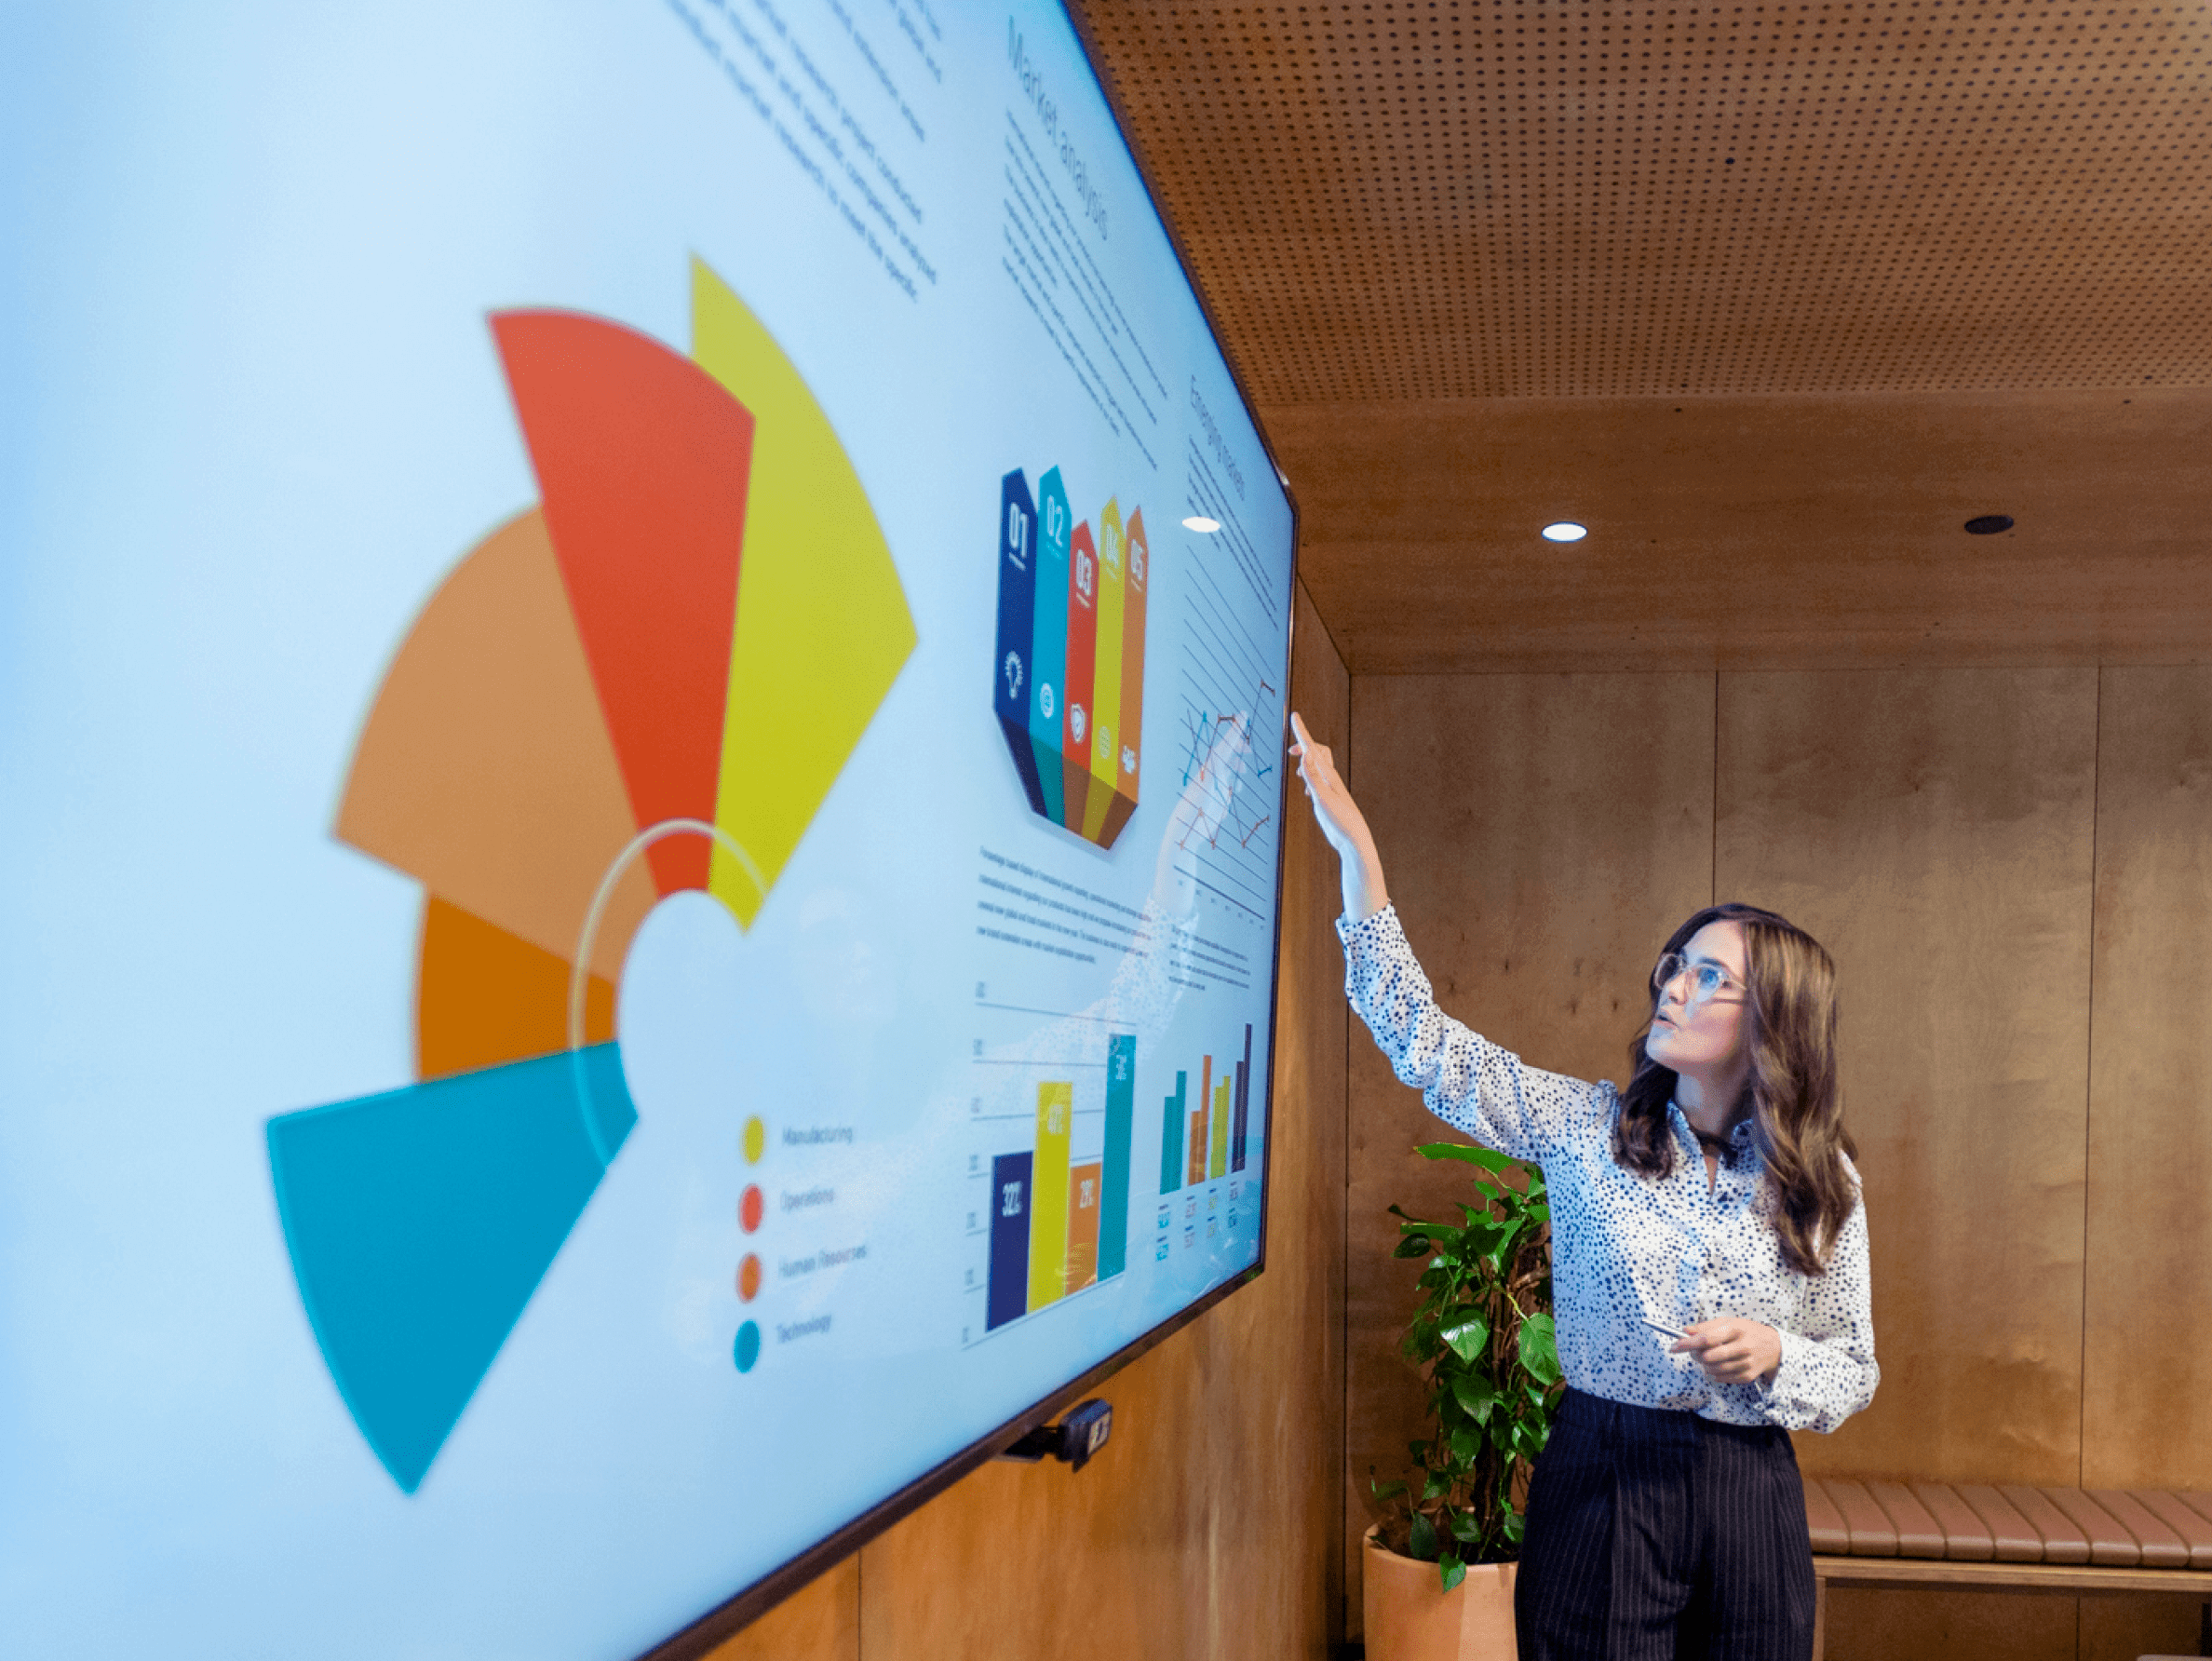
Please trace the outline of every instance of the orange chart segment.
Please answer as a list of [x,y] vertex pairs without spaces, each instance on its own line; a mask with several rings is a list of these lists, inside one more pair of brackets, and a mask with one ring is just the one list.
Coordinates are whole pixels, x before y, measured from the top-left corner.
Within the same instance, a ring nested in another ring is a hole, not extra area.
[[[425,898],[420,952],[417,996],[417,1077],[428,1080],[560,1051],[569,1047],[568,1019],[571,963],[432,895]],[[614,984],[595,974],[587,979],[585,1043],[604,1044],[614,1036]]]
[[[541,512],[533,508],[496,530],[465,557],[424,610],[393,662],[364,726],[336,826],[340,839],[418,879],[429,892],[562,961],[572,960],[596,888],[637,829]],[[634,866],[613,890],[598,933],[591,970],[610,979],[618,977],[628,940],[656,898],[643,871]]]
[[[754,416],[698,365],[644,335],[604,320],[560,311],[512,311],[492,319],[542,492],[546,520],[637,823],[642,827],[677,817],[714,818],[754,439]],[[708,886],[710,844],[689,836],[666,838],[647,850],[661,892]]]

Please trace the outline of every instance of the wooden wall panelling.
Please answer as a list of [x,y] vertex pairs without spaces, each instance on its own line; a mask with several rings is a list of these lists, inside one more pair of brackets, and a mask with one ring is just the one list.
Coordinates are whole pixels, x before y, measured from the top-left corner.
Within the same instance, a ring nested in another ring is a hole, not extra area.
[[2078,1645],[2078,1661],[2136,1661],[2144,1655],[2190,1655],[2199,1654],[2201,1604],[2194,1596],[2084,1597],[2081,1600]]
[[1720,896],[1772,906],[1809,929],[1835,953],[1841,977],[1841,1073],[1847,1122],[1859,1141],[1872,1240],[1881,1391],[1873,1406],[1831,1438],[1809,1438],[1801,1458],[1818,1471],[2038,1483],[2079,1480],[2083,1221],[2096,670],[1731,674],[1720,679],[1716,874]]
[[859,1661],[859,1616],[860,1560],[856,1555],[846,1559],[712,1651],[707,1661]]
[[[1841,1074],[1848,1122],[1859,1142],[1871,1231],[1875,1321],[1883,1378],[1875,1404],[1832,1436],[1796,1438],[1807,1471],[2068,1484],[2080,1480],[2082,1300],[2092,842],[2096,757],[2096,670],[1729,674],[1720,677],[1716,871],[1719,896],[1771,906],[1808,928],[1836,954],[1841,978]],[[2077,1614],[2072,1599],[1840,1591],[1829,1601],[1829,1654],[1842,1661],[1941,1654],[1961,1661],[2074,1654]]]
[[[1260,1278],[1108,1382],[1101,1391],[1116,1407],[1113,1441],[1086,1470],[995,1465],[980,1470],[866,1548],[860,1558],[860,1661],[1031,1661],[1041,1655],[1204,1661],[1214,1656],[1325,1657],[1342,1622],[1339,1522],[1343,1398],[1342,1317],[1345,1017],[1340,957],[1329,925],[1337,885],[1334,859],[1302,812],[1287,828],[1287,883],[1271,1168],[1268,1267]],[[1302,589],[1291,695],[1318,736],[1342,746],[1349,725],[1349,683],[1332,643]]]
[[[1585,1077],[1624,1078],[1626,1044],[1641,1019],[1644,979],[1668,931],[1711,897],[1714,677],[1680,675],[1357,677],[1354,683],[1354,789],[1377,834],[1391,893],[1445,1009],[1539,1065]],[[1411,1147],[1455,1135],[1395,1078],[1363,1026],[1353,1032],[1347,1243],[1347,1550],[1370,1521],[1369,1466],[1387,1479],[1400,1474],[1423,1409],[1417,1380],[1396,1354],[1420,1265],[1391,1258],[1397,1237],[1388,1205],[1441,1208],[1467,1196],[1461,1168],[1422,1160]],[[1348,1581],[1357,1605],[1356,1557]]]
[[2212,668],[2112,668],[2102,672],[2097,845],[2096,952],[2088,1141],[2088,1231],[2083,1436],[2084,1481],[2094,1485],[2162,1485],[2212,1489]]

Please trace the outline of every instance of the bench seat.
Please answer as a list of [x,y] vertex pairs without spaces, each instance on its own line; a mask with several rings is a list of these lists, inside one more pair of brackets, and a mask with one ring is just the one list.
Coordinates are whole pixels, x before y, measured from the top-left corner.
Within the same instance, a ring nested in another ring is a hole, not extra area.
[[1895,1482],[1807,1478],[1804,1484],[1808,1525],[1816,1557],[2033,1564],[2145,1570],[2212,1571],[2212,1492]]
[[2212,1492],[2057,1488],[1805,1478],[1803,1486],[1820,1600],[1814,1654],[1818,1658],[1825,1635],[1826,1594],[1830,1584],[1893,1589],[1937,1587],[2062,1592],[2176,1592],[2212,1600]]

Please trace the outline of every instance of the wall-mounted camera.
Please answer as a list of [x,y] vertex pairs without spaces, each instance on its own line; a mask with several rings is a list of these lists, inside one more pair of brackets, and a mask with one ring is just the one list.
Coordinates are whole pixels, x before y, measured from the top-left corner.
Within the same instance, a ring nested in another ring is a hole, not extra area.
[[1033,1463],[1051,1456],[1079,1470],[1110,1438],[1113,1412],[1110,1403],[1095,1398],[1078,1404],[1058,1425],[1042,1426],[1030,1431],[1002,1452],[999,1458]]

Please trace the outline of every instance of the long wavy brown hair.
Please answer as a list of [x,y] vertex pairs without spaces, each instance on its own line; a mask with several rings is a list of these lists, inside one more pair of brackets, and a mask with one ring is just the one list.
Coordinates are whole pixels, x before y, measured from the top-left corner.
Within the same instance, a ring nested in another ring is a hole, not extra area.
[[[1814,938],[1776,913],[1753,906],[1732,902],[1700,910],[1673,932],[1659,955],[1680,952],[1700,929],[1719,920],[1740,924],[1748,948],[1746,1041],[1750,1064],[1747,1083],[1753,1142],[1765,1166],[1764,1202],[1786,1264],[1802,1275],[1823,1274],[1839,1234],[1856,1203],[1857,1190],[1843,1158],[1857,1151],[1842,1122],[1836,1076],[1836,1006],[1834,962]],[[1632,1074],[1613,1131],[1613,1156],[1625,1168],[1658,1179],[1671,1173],[1679,1149],[1667,1119],[1678,1074],[1651,1059],[1644,1048],[1660,996],[1652,988],[1650,1009],[1631,1046]]]

